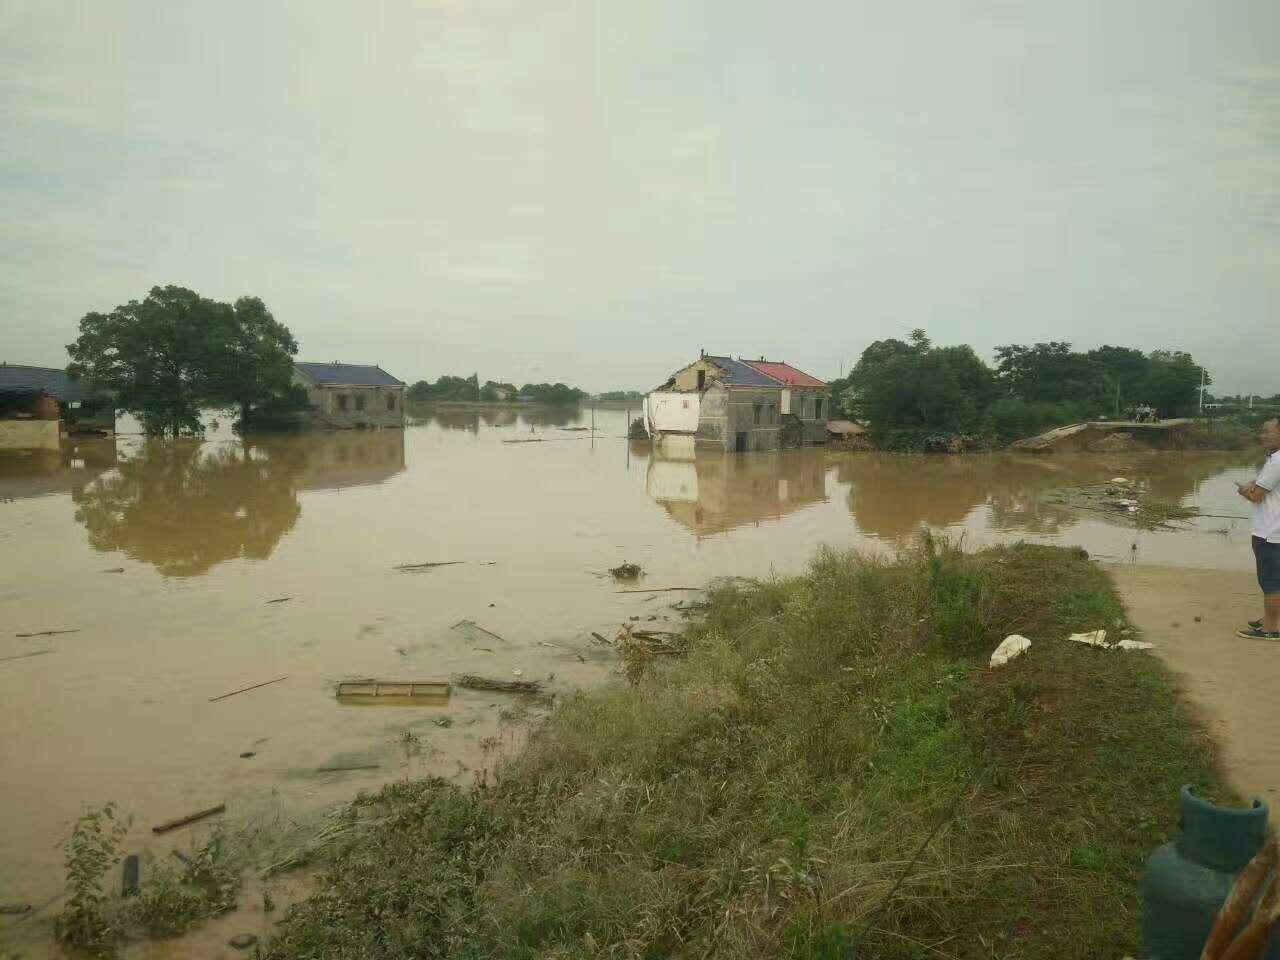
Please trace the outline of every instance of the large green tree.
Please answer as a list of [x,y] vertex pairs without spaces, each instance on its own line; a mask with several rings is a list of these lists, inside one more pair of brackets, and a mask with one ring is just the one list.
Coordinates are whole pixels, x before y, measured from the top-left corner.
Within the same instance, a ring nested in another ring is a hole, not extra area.
[[[1150,353],[1150,366],[1148,374],[1141,387],[1142,393],[1141,401],[1153,405],[1161,416],[1170,417],[1192,416],[1197,410],[1199,389],[1202,381],[1202,369],[1188,352],[1157,350]],[[1205,374],[1203,381],[1206,386],[1212,383],[1212,378]]]
[[288,328],[274,318],[261,299],[254,297],[242,297],[236,300],[229,313],[223,308],[218,314],[226,326],[227,334],[222,346],[211,358],[217,367],[211,378],[212,399],[216,404],[238,407],[241,425],[249,425],[257,410],[276,412],[306,405],[305,391],[293,382],[293,360],[297,352],[297,343]]
[[274,319],[259,299],[243,297],[233,305],[209,299],[181,286],[154,287],[145,299],[120,305],[108,313],[90,312],[79,322],[80,337],[67,347],[71,360],[67,373],[113,393],[117,407],[137,416],[148,434],[159,436],[201,432],[200,408],[212,406],[234,406],[240,408],[243,423],[255,407],[279,403],[282,397],[299,400],[291,385],[292,358],[298,348],[287,328]]
[[958,434],[980,434],[984,428],[984,416],[995,394],[994,374],[969,346],[933,347],[921,331],[916,331],[909,346],[898,341],[873,343],[858,364],[864,372],[857,383],[858,407],[878,441],[892,447],[931,448]]

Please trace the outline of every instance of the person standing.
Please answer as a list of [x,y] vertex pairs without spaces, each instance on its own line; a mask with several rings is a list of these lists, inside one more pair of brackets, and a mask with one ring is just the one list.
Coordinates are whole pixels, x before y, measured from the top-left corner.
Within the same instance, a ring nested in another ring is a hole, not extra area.
[[1261,620],[1251,622],[1236,633],[1242,638],[1280,640],[1280,419],[1273,418],[1263,424],[1259,436],[1269,456],[1254,482],[1237,486],[1239,494],[1254,505],[1255,514],[1252,531],[1252,543],[1256,561],[1257,575],[1264,599],[1264,614]]

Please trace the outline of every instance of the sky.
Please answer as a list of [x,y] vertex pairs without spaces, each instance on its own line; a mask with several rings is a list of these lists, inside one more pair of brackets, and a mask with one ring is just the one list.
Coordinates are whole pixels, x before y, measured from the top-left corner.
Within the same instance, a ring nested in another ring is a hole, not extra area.
[[0,0],[0,360],[62,366],[81,317],[176,283],[221,300],[256,294],[300,341],[299,360],[375,362],[407,381],[459,373],[519,383],[561,380],[592,390],[651,388],[700,351],[785,360],[824,378],[846,371],[870,342],[924,327],[937,344],[969,342],[986,358],[997,344],[1051,340],[1187,350],[1209,369],[1219,392],[1280,392],[1280,5],[1273,0],[928,0],[644,0],[384,0],[374,5],[308,0]]

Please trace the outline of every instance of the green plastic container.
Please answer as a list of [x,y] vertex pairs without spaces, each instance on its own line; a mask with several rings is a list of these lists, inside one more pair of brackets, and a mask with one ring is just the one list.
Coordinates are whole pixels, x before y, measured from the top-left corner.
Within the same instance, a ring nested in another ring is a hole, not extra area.
[[[1267,804],[1255,799],[1249,808],[1223,808],[1197,797],[1189,784],[1181,789],[1181,833],[1177,840],[1157,848],[1148,860],[1144,877],[1143,943],[1149,960],[1198,960],[1216,916],[1237,875],[1261,847],[1265,839],[1269,813]],[[1280,948],[1274,936],[1265,956],[1270,960],[1280,960]]]

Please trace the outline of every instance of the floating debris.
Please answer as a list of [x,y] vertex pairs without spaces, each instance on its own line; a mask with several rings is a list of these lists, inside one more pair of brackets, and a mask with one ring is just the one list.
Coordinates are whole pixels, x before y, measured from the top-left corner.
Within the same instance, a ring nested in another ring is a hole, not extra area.
[[289,678],[287,675],[267,681],[249,686],[218,696],[209,699],[209,702],[216,702],[233,696],[279,682]]
[[14,635],[18,638],[31,638],[72,634],[80,632],[78,627],[73,629],[55,629],[32,632],[18,633]]
[[387,705],[423,705],[447,700],[451,692],[450,682],[442,680],[401,681],[383,681],[370,679],[363,681],[345,681],[338,684],[336,693],[337,699],[349,703],[375,703]]
[[267,604],[277,604],[290,601],[292,598],[291,596],[282,597],[273,599],[266,601]]
[[153,833],[159,835],[199,821],[225,811],[225,804],[221,803],[198,812],[152,827]]
[[462,636],[470,642],[496,641],[505,645],[510,645],[506,639],[468,619],[463,619],[451,626],[451,630]]
[[618,593],[651,593],[674,592],[699,592],[703,588],[695,587],[661,587],[659,588],[628,588],[614,591]]
[[467,561],[444,561],[442,562],[426,562],[396,565],[395,569],[405,572],[418,571],[444,566],[465,564]]
[[483,677],[475,675],[466,674],[455,677],[455,682],[458,686],[469,689],[525,694],[538,694],[542,692],[542,686],[538,681],[516,680],[501,680]]
[[621,580],[635,580],[642,576],[644,572],[640,565],[630,562],[624,562],[618,566],[609,569],[609,573],[616,579]]
[[29,658],[48,654],[55,651],[49,650],[41,650],[22,654],[0,657],[0,662]]

